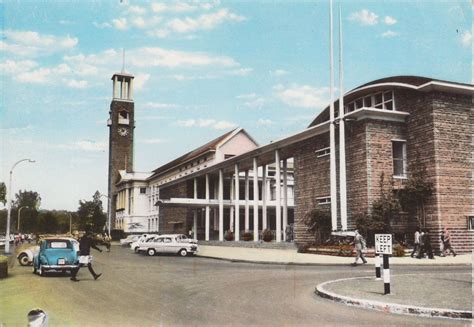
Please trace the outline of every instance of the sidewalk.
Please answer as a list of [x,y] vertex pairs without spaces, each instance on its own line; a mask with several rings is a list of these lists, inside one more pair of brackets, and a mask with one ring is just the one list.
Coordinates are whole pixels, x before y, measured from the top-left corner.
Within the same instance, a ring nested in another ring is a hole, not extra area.
[[316,294],[327,299],[348,305],[381,311],[402,314],[417,315],[429,317],[437,317],[463,319],[472,319],[471,273],[438,273],[416,274],[403,274],[390,276],[391,294],[384,295],[384,280],[377,280],[373,277],[361,277],[341,279],[327,282],[317,285]]
[[[203,257],[225,260],[236,262],[247,262],[267,264],[283,264],[306,265],[348,265],[354,261],[354,258],[333,256],[298,253],[295,249],[281,249],[251,248],[220,246],[199,245],[199,251],[197,255]],[[409,257],[394,257],[390,258],[390,265],[472,265],[473,257],[471,253],[454,257],[437,257],[433,260],[427,259],[418,259]],[[368,264],[374,264],[374,258],[367,258]]]

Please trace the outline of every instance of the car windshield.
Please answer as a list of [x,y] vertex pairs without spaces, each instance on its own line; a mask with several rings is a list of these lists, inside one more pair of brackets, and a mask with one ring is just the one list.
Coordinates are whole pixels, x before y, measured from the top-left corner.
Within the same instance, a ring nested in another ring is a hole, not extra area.
[[71,243],[67,241],[63,241],[57,240],[59,241],[49,241],[47,244],[47,248],[56,249],[61,249],[72,248]]

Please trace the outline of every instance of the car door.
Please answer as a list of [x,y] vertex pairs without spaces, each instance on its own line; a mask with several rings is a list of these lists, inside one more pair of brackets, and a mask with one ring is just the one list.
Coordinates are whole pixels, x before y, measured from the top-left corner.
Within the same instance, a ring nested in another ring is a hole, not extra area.
[[163,238],[164,246],[164,252],[167,253],[172,253],[173,249],[172,237],[165,237]]
[[164,238],[162,237],[156,237],[153,243],[153,247],[157,253],[166,253],[165,248]]

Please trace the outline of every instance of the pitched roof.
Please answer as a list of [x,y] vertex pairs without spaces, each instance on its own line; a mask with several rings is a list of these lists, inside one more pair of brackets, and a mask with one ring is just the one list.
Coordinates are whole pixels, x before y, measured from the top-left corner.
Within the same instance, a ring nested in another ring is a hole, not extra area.
[[199,147],[179,157],[168,163],[153,170],[153,175],[150,177],[153,177],[178,165],[182,163],[190,160],[210,151],[215,151],[222,141],[223,141],[233,133],[237,131],[242,129],[240,128],[236,128]]

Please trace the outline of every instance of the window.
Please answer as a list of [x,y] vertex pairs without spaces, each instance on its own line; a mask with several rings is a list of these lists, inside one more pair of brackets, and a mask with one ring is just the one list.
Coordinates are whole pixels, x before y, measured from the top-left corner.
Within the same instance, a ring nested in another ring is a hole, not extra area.
[[230,154],[225,154],[224,157],[225,161],[226,160],[235,156],[236,155]]
[[393,140],[392,143],[393,168],[393,175],[396,177],[406,177],[406,143],[405,141]]
[[146,188],[145,187],[141,187],[140,190],[140,194],[146,194]]
[[319,205],[323,205],[332,203],[331,202],[331,198],[329,197],[318,197],[319,198],[316,198],[318,206]]
[[329,155],[330,153],[330,147],[325,147],[327,148],[323,148],[319,150],[317,150],[315,151],[317,158]]
[[391,90],[389,91],[381,92],[373,94],[368,95],[357,99],[345,105],[345,109],[346,113],[363,108],[370,108],[390,110],[395,110],[394,102],[394,98],[393,91]]
[[474,215],[470,215],[469,217],[468,215],[468,229],[470,230],[474,230]]

